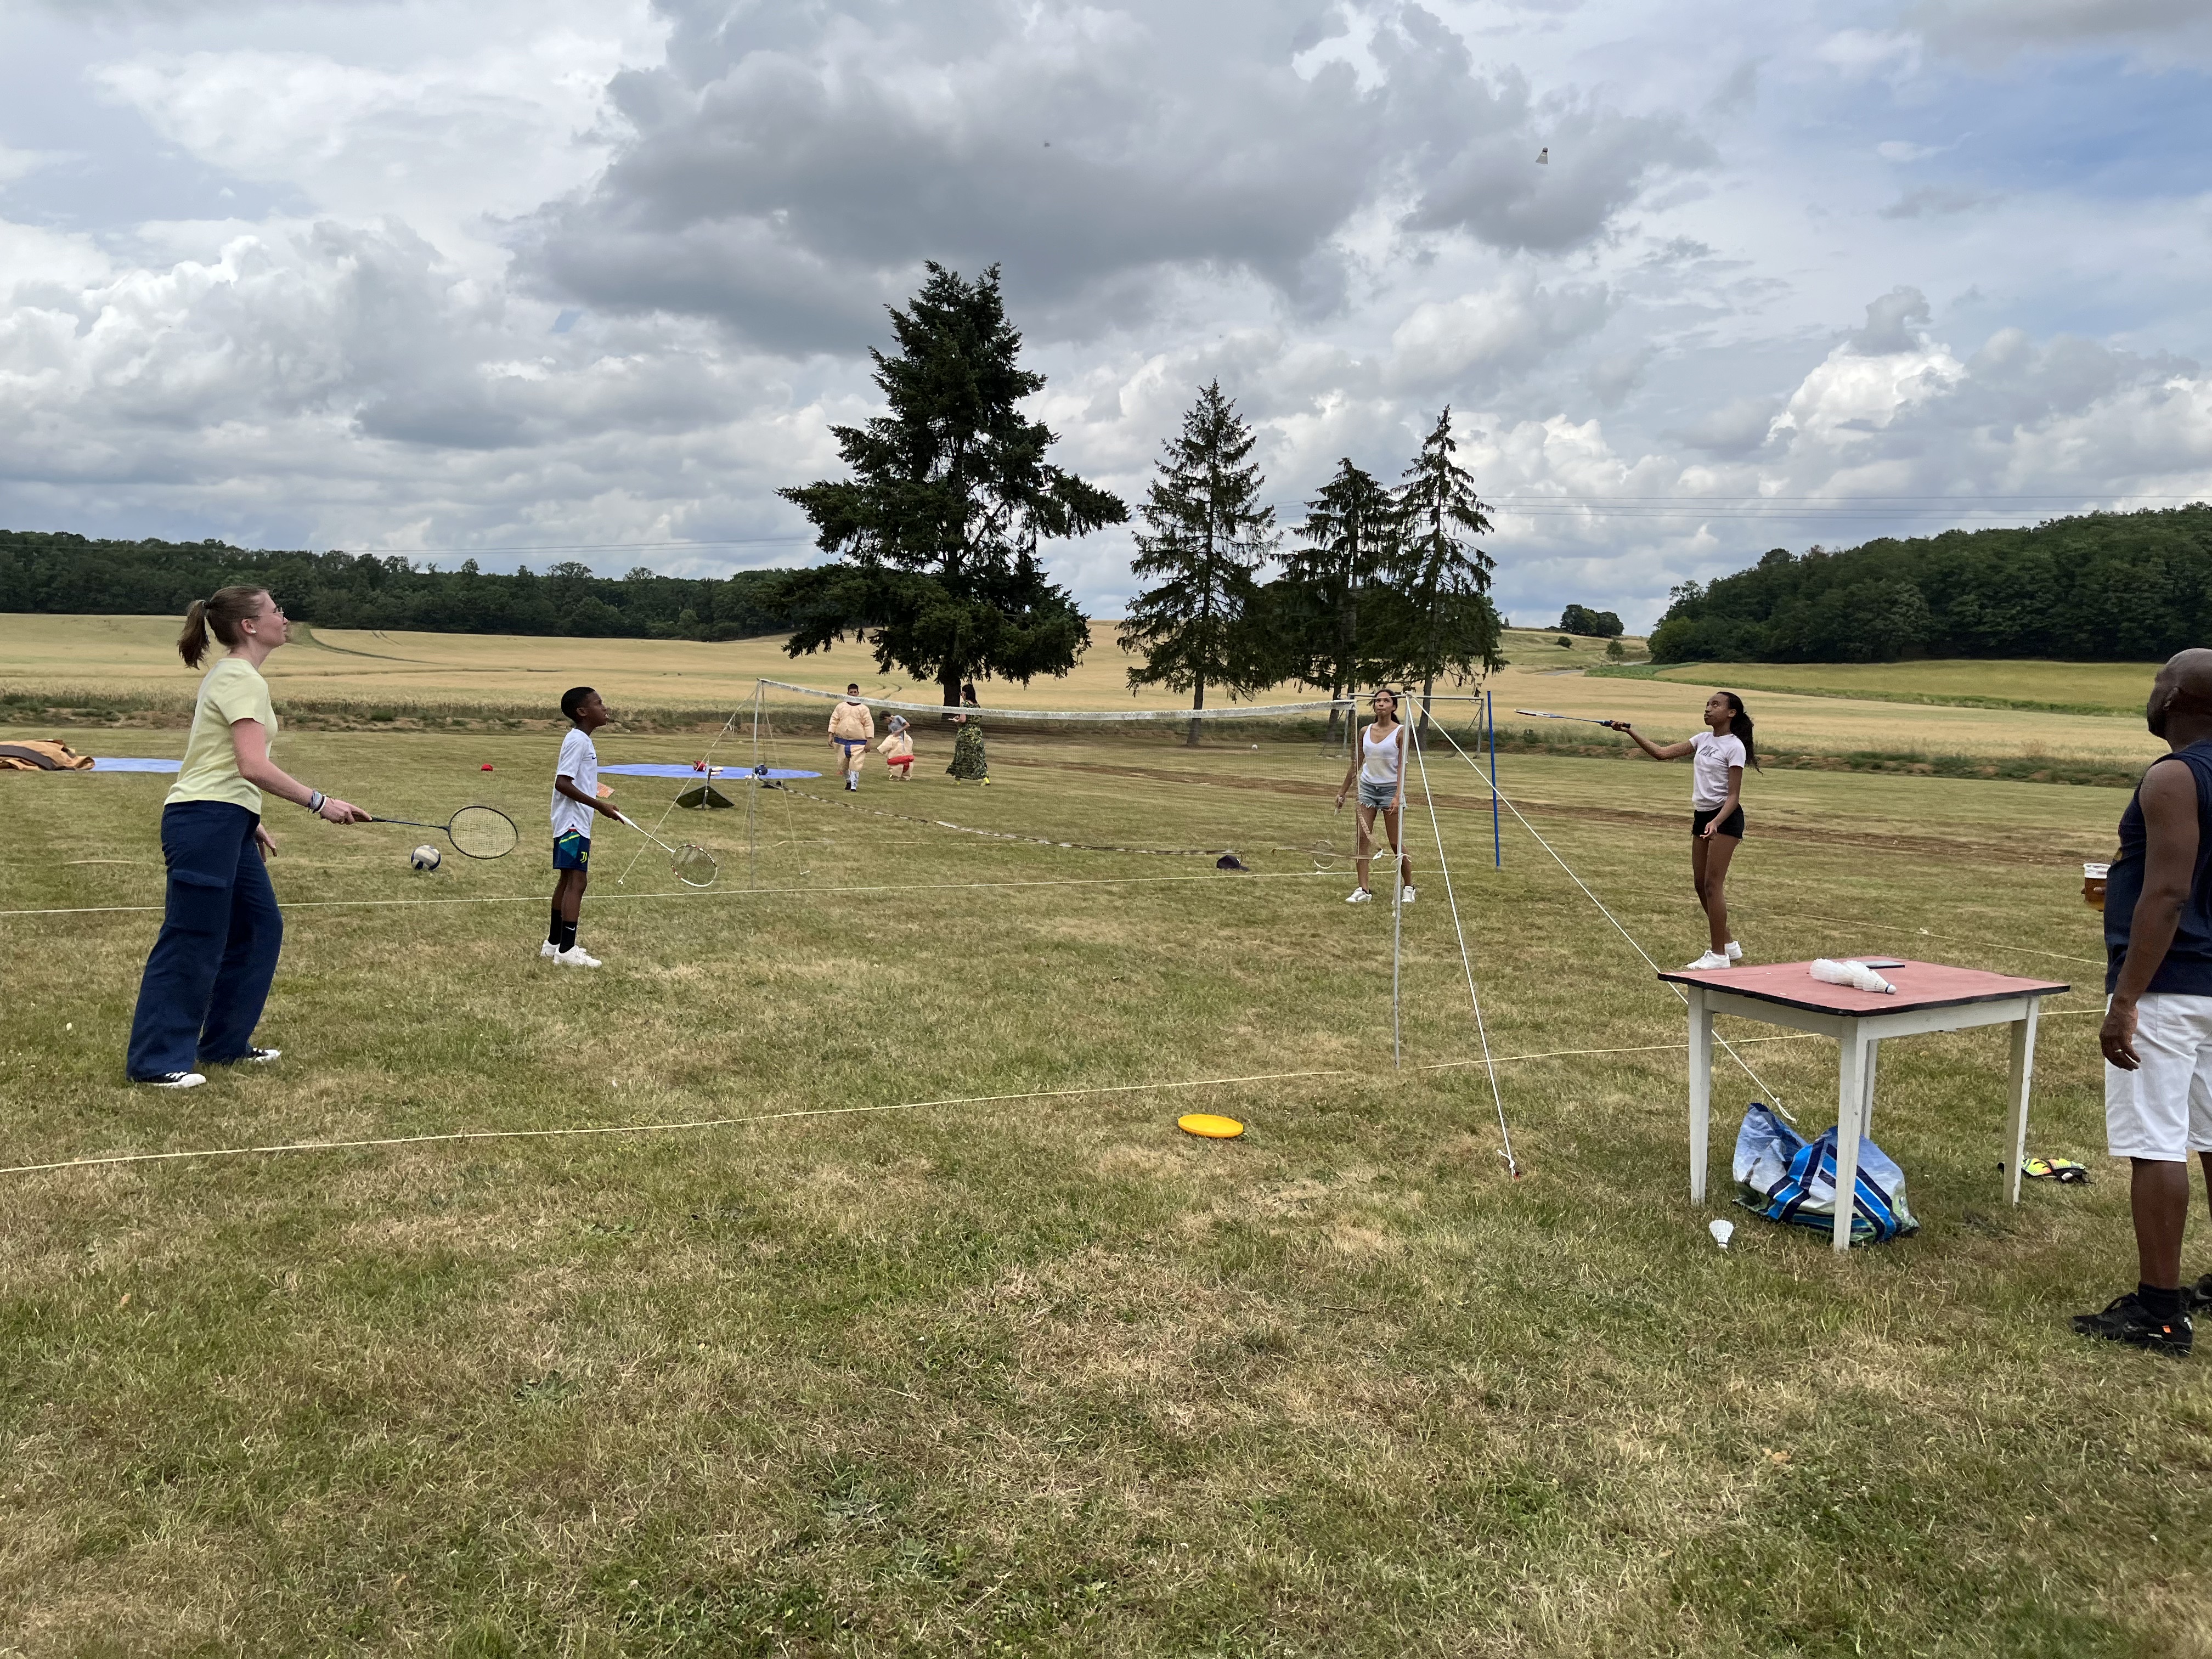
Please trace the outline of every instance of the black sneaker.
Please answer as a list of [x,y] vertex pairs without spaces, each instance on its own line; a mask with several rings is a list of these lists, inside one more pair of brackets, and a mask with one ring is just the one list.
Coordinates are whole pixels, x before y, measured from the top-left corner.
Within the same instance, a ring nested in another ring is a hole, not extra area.
[[2072,1322],[2078,1334],[2119,1342],[2175,1358],[2186,1358],[2193,1344],[2193,1325],[2186,1312],[2168,1320],[2151,1314],[2142,1304],[2137,1293],[2130,1292],[2113,1300],[2101,1313],[2075,1316]]
[[219,1061],[202,1061],[203,1064],[237,1065],[245,1064],[264,1064],[279,1060],[282,1053],[281,1049],[249,1047],[232,1060]]
[[171,1089],[187,1089],[203,1085],[208,1081],[204,1075],[196,1072],[174,1072],[131,1080],[140,1085]]

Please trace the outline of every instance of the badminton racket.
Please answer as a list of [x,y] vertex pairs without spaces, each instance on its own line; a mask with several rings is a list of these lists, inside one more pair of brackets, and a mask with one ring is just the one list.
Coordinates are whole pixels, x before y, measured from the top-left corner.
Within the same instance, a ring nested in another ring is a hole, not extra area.
[[443,824],[373,817],[368,822],[416,827],[443,833],[458,852],[472,859],[490,860],[504,856],[519,843],[519,834],[512,820],[498,810],[477,804],[461,808]]
[[1611,720],[1580,716],[1530,709],[1515,709],[1515,713],[1525,716],[1595,724],[1612,729],[1616,728],[1618,723]]
[[672,846],[617,810],[614,814],[617,819],[669,854],[672,874],[687,885],[702,888],[711,885],[719,877],[719,866],[710,852],[688,842]]

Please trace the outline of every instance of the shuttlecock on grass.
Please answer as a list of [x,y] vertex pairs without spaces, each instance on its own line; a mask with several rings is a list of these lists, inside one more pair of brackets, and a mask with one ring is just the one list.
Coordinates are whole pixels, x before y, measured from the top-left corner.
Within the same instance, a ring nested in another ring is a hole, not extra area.
[[1735,1228],[1735,1224],[1728,1219],[1716,1218],[1709,1222],[1709,1231],[1718,1246],[1725,1251],[1729,1247]]

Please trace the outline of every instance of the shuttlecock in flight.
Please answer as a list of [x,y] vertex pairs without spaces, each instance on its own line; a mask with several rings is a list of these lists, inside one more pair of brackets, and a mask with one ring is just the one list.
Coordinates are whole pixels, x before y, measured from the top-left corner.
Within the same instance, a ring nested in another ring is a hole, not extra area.
[[1548,146],[1540,149],[1535,161],[1537,165],[1548,165]]

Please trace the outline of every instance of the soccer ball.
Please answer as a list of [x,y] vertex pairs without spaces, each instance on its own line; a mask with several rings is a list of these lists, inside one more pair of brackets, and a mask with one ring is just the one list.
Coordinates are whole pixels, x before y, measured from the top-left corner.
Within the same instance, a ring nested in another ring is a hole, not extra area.
[[436,848],[426,844],[415,847],[410,854],[410,864],[415,870],[426,872],[434,871],[440,867],[442,855]]

